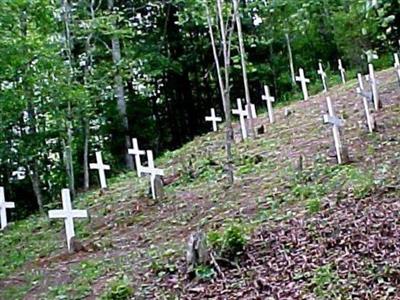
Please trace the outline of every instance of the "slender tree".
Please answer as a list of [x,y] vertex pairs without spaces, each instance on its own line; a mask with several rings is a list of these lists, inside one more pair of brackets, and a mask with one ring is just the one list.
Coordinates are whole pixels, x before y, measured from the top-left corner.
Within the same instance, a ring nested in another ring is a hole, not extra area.
[[[115,70],[114,82],[115,90],[115,95],[117,99],[117,103],[119,112],[121,117],[124,130],[125,142],[125,158],[126,166],[130,169],[134,168],[133,160],[132,156],[128,154],[128,150],[130,147],[129,125],[128,121],[127,112],[123,79],[121,73],[120,74],[121,53],[120,38],[114,33],[111,39],[112,49],[112,56],[114,64]],[[113,15],[114,5],[114,0],[107,0],[108,8],[109,12]],[[114,30],[116,30],[117,24],[116,20],[114,20],[113,23]]]
[[234,13],[236,24],[238,36],[239,48],[241,61],[243,81],[244,85],[245,95],[248,111],[248,124],[250,135],[254,137],[255,135],[254,127],[253,122],[253,117],[251,113],[251,100],[248,80],[247,71],[246,52],[244,44],[242,27],[241,20],[241,16],[240,14],[238,0],[232,0]]
[[[207,21],[211,43],[214,58],[216,67],[221,96],[223,104],[226,122],[225,127],[225,145],[227,157],[226,167],[228,182],[231,186],[234,183],[232,150],[233,138],[233,130],[231,116],[230,84],[230,71],[231,49],[231,41],[233,28],[229,31],[226,31],[225,26],[225,22],[223,16],[222,5],[221,0],[217,0],[217,20],[221,37],[221,41],[223,61],[224,68],[223,69],[223,76],[220,65],[213,27],[210,11],[207,2],[206,5]],[[232,27],[233,27],[235,14],[232,14],[231,21]]]

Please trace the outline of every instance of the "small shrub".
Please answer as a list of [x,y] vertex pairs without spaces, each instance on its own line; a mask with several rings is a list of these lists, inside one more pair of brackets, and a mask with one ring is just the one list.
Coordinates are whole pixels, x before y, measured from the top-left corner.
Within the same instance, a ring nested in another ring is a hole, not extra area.
[[309,201],[308,199],[307,206],[306,204],[308,212],[312,214],[318,213],[321,209],[321,201],[318,199],[310,199]]
[[335,294],[334,289],[331,290],[326,288],[331,285],[336,286],[336,284],[338,280],[338,276],[336,272],[332,269],[331,265],[326,265],[318,268],[315,273],[313,278],[312,281],[313,287],[314,285],[313,292],[319,297],[325,297],[330,298]]
[[211,266],[205,265],[199,265],[199,266],[195,268],[195,273],[197,278],[204,281],[208,281],[214,278],[216,274],[214,270]]
[[220,256],[228,258],[232,258],[236,256],[241,252],[242,252],[247,242],[247,238],[246,229],[242,224],[231,224],[222,232],[213,231],[208,233],[208,238],[207,236],[208,243],[213,249],[217,251]]
[[133,294],[133,289],[129,284],[128,278],[125,276],[123,276],[113,281],[107,289],[107,290],[100,299],[104,300],[123,300],[130,299]]

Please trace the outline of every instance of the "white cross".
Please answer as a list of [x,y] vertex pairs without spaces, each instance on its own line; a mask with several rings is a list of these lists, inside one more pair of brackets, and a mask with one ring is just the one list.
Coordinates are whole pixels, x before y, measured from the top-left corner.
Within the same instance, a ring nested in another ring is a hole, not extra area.
[[74,223],[74,218],[88,218],[87,210],[73,210],[72,207],[70,195],[70,189],[62,189],[62,196],[63,210],[49,210],[49,218],[62,218],[64,219],[68,250],[71,252],[72,251],[71,244],[71,238],[75,236]]
[[0,215],[1,227],[0,229],[3,230],[7,225],[7,218],[6,209],[15,208],[15,203],[13,202],[5,202],[5,198],[4,189],[3,187],[0,187]]
[[340,139],[340,134],[339,127],[343,127],[343,121],[336,117],[334,111],[331,99],[332,98],[328,97],[326,98],[328,109],[328,114],[324,116],[324,123],[328,123],[333,125],[332,129],[334,140],[336,151],[338,162],[340,165],[342,162],[342,145]]
[[394,65],[398,80],[399,84],[400,82],[400,62],[398,53],[394,53],[394,58],[395,62]]
[[310,79],[307,79],[304,74],[304,71],[301,67],[299,70],[299,76],[296,76],[296,81],[301,82],[302,91],[304,96],[304,100],[308,100],[309,99],[307,87],[307,83],[310,83]]
[[400,62],[398,53],[394,53],[394,59],[395,61],[394,66],[395,68],[399,68],[400,66]]
[[270,123],[274,123],[275,120],[274,115],[272,103],[275,102],[275,98],[270,95],[270,91],[269,87],[265,85],[264,87],[265,95],[262,96],[262,100],[265,100],[267,103],[268,112]]
[[163,169],[155,168],[154,162],[153,153],[151,150],[147,150],[147,155],[148,163],[148,167],[140,166],[139,171],[140,174],[144,173],[145,174],[150,174],[150,181],[152,193],[152,196],[154,200],[156,199],[155,184],[155,180],[157,175],[160,176],[164,176],[164,171]]
[[254,104],[250,104],[250,107],[249,104],[246,104],[245,108],[248,113],[250,112],[251,118],[253,119],[257,119],[257,115],[256,108]]
[[103,163],[102,155],[100,151],[99,151],[97,152],[96,153],[96,159],[97,163],[90,164],[90,169],[97,169],[99,174],[101,187],[103,189],[107,188],[107,185],[105,172],[106,170],[110,170],[110,166]]
[[372,64],[370,64],[368,65],[369,69],[369,76],[371,87],[373,98],[375,110],[378,111],[380,102],[379,96],[377,88],[377,82],[375,77],[374,68]]
[[133,138],[132,141],[132,149],[128,149],[128,154],[136,156],[135,157],[135,161],[137,173],[140,178],[140,175],[139,170],[141,166],[141,162],[140,155],[144,155],[146,154],[144,150],[140,150],[138,144],[138,142],[136,138]]
[[343,67],[341,59],[338,59],[338,68],[341,74],[341,78],[344,85],[346,82],[345,74],[346,72],[345,68]]
[[326,81],[327,75],[323,68],[321,61],[319,64],[319,70],[317,71],[318,73],[321,77],[322,83],[323,83],[324,91],[325,92],[329,91],[328,90],[327,82]]
[[12,172],[12,176],[15,177],[16,177],[17,180],[24,180],[26,177],[26,172],[25,168],[21,167],[20,168],[19,166],[17,170]]
[[216,117],[215,109],[213,108],[211,108],[211,116],[206,116],[205,119],[208,122],[212,122],[214,132],[218,131],[218,127],[217,122],[222,122],[222,118],[220,117]]
[[374,131],[374,123],[370,114],[368,100],[367,95],[365,94],[363,81],[362,76],[360,73],[357,74],[359,86],[357,89],[357,94],[361,95],[363,100],[364,109],[367,121],[368,128],[371,133]]
[[242,103],[241,99],[238,98],[237,100],[237,104],[238,108],[232,110],[232,113],[236,115],[239,115],[241,128],[242,135],[243,139],[247,139],[248,136],[246,127],[245,118],[246,117],[248,117],[248,112],[247,110],[243,110]]

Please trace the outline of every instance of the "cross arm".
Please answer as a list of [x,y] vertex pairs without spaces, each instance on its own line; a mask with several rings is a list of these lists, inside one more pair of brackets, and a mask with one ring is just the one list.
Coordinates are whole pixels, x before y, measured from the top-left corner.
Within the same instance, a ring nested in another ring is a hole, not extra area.
[[328,123],[339,127],[343,127],[344,125],[344,124],[343,120],[340,119],[335,116],[330,116],[326,114],[325,116],[324,114],[323,120],[325,124],[329,124]]

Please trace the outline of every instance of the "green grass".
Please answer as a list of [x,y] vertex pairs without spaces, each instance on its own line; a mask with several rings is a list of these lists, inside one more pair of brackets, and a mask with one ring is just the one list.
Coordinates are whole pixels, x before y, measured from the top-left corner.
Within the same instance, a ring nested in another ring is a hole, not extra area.
[[85,297],[90,296],[92,292],[92,286],[96,279],[97,279],[108,272],[116,272],[110,266],[109,261],[101,260],[82,260],[79,264],[72,267],[70,271],[71,281],[67,283],[60,285],[49,287],[48,292],[42,295],[46,299],[81,299]]
[[336,289],[339,283],[338,282],[339,278],[337,274],[334,270],[331,265],[326,265],[317,268],[312,279],[313,288],[313,292],[320,298],[317,299],[334,299],[338,296],[336,293]]
[[33,216],[28,219],[11,224],[5,232],[0,232],[0,247],[1,251],[0,260],[0,280],[4,279],[27,263],[35,260],[40,257],[46,257],[59,248],[60,244],[57,235],[57,231],[62,227],[58,226],[50,226],[49,222],[44,218],[36,216]]

